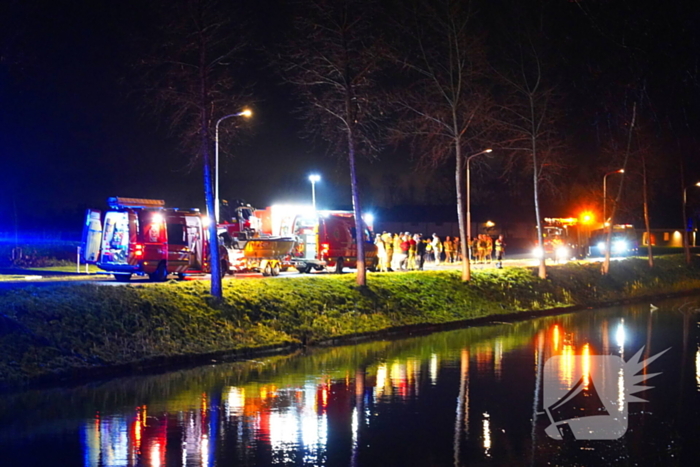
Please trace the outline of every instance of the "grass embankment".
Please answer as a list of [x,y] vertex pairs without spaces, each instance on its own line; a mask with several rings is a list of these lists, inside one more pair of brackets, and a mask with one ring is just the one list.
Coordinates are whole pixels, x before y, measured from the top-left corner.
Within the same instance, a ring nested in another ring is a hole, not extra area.
[[650,271],[645,260],[635,259],[613,262],[610,276],[600,276],[598,264],[570,264],[549,268],[549,279],[539,280],[531,269],[517,268],[477,272],[469,284],[462,283],[458,271],[373,274],[368,277],[369,288],[357,290],[353,275],[325,275],[283,279],[230,281],[225,286],[225,304],[213,307],[207,282],[172,282],[163,286],[137,286],[113,287],[86,285],[18,289],[0,293],[0,385],[130,365],[138,367],[167,363],[193,356],[212,356],[287,345],[309,344],[340,337],[388,330],[405,326],[437,324],[562,307],[593,306],[625,299],[700,289],[700,265],[686,267],[680,257],[657,259],[655,268]]

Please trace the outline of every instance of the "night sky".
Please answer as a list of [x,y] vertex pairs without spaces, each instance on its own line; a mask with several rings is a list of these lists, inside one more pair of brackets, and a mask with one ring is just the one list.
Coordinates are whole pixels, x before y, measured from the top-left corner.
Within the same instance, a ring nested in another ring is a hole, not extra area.
[[[79,229],[85,207],[104,208],[107,196],[164,198],[169,206],[204,207],[201,166],[189,167],[189,155],[180,149],[178,139],[168,131],[167,119],[151,116],[134,80],[132,66],[143,51],[143,38],[153,38],[152,22],[154,13],[149,2],[132,0],[109,2],[96,0],[6,2],[0,8],[0,157],[3,163],[0,178],[0,231],[22,230]],[[624,127],[621,110],[636,96],[630,89],[640,90],[639,112],[655,148],[663,148],[663,179],[656,182],[651,221],[660,227],[680,222],[680,162],[684,164],[686,184],[700,180],[697,150],[700,53],[697,27],[700,10],[692,1],[652,7],[632,1],[475,1],[479,34],[484,36],[497,65],[500,47],[507,47],[507,32],[525,13],[539,15],[550,73],[557,78],[567,103],[563,126],[568,132],[570,165],[563,191],[544,203],[555,215],[566,215],[570,206],[581,204],[575,197],[599,189],[603,174],[617,166],[603,135],[614,126]],[[294,4],[284,0],[241,1],[237,13],[250,29],[252,48],[243,66],[242,81],[252,86],[254,118],[236,143],[228,142],[222,154],[221,198],[243,199],[259,208],[280,201],[310,202],[309,174],[316,171],[324,178],[316,186],[319,206],[333,208],[350,206],[349,178],[346,160],[301,136],[302,124],[293,111],[299,104],[293,89],[282,84],[257,47],[273,48],[290,34]],[[387,146],[376,161],[360,163],[360,176],[366,188],[362,194],[367,209],[405,204],[448,204],[454,197],[452,166],[418,171],[408,148]],[[476,167],[474,177],[476,210],[507,210],[509,192],[498,168]],[[380,185],[388,174],[402,190]],[[700,206],[700,194],[689,193],[689,206]],[[381,3],[390,11],[393,1]]]

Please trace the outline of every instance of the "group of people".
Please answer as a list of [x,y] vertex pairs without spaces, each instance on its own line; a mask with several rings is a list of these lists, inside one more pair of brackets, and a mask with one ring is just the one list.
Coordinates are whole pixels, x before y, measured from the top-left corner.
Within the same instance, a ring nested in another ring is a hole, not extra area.
[[[380,272],[386,272],[404,270],[423,270],[425,263],[429,262],[438,265],[442,263],[453,263],[462,261],[460,238],[456,236],[447,236],[443,239],[434,233],[430,236],[425,236],[421,234],[412,234],[408,232],[391,234],[385,231],[381,234],[376,234],[374,243],[377,247],[377,253]],[[501,269],[505,250],[505,243],[501,235],[494,241],[490,235],[480,234],[469,242],[468,249],[471,261],[478,263],[491,263],[495,251],[496,266]]]

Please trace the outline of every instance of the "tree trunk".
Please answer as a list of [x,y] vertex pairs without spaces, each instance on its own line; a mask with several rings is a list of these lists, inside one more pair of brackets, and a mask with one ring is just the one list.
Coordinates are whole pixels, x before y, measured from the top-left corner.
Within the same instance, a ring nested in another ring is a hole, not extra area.
[[223,299],[222,288],[221,269],[216,221],[213,217],[215,212],[214,200],[212,186],[212,176],[209,127],[209,116],[208,112],[209,104],[206,58],[206,46],[205,42],[200,42],[200,141],[200,149],[203,161],[205,201],[209,222],[208,226],[210,266],[211,295],[219,302]]
[[688,222],[686,206],[687,196],[687,190],[685,185],[684,168],[683,161],[681,158],[680,172],[681,178],[682,200],[682,206],[683,210],[682,215],[682,238],[684,253],[685,261],[687,265],[691,265],[691,259],[689,243],[688,232]]
[[615,215],[617,207],[620,201],[623,189],[627,167],[627,164],[630,152],[631,142],[636,119],[636,101],[633,105],[633,113],[628,136],[627,147],[622,168],[623,170],[621,179],[618,188],[618,192],[613,204],[609,224],[607,227],[605,246],[605,257],[601,269],[601,275],[607,275],[610,269],[611,247],[612,235]]
[[650,219],[648,205],[648,186],[646,162],[646,157],[643,156],[642,161],[643,187],[643,206],[645,226],[647,238],[648,259],[649,267],[653,269],[654,261],[652,247],[652,240],[650,228]]
[[355,159],[355,148],[354,133],[351,126],[348,130],[348,158],[350,167],[352,200],[355,219],[357,262],[357,280],[356,282],[358,286],[366,286],[366,273],[364,247],[364,230],[362,218],[362,212],[359,197],[359,193],[357,181]]
[[541,252],[541,257],[539,261],[538,276],[542,279],[546,278],[545,254],[543,240],[542,219],[540,214],[539,201],[539,175],[540,171],[537,162],[537,132],[535,114],[535,104],[531,93],[530,98],[531,122],[532,126],[531,131],[531,147],[533,163],[533,177],[534,203],[537,225],[538,246]]
[[464,180],[464,174],[465,166],[461,149],[461,141],[458,137],[455,142],[455,158],[456,162],[455,171],[455,176],[457,203],[458,224],[460,236],[460,246],[462,257],[462,281],[466,282],[471,280],[471,271],[469,253],[468,249],[469,243],[467,236],[467,229],[465,216],[466,210],[466,204],[464,194],[465,185]]

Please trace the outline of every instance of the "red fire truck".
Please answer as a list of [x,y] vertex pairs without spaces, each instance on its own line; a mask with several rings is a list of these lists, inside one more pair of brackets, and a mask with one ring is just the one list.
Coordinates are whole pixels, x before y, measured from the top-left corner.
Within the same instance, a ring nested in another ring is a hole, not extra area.
[[[209,254],[210,244],[202,215],[196,210],[185,210],[166,208],[163,200],[114,197],[108,199],[109,209],[103,213],[98,210],[88,210],[83,233],[84,257],[86,262],[96,264],[99,268],[112,273],[117,281],[129,281],[133,274],[149,276],[152,281],[164,281],[169,274],[175,273],[181,279],[190,274],[210,273]],[[222,266],[222,274],[229,270],[228,258],[224,248],[220,246]]]
[[254,216],[255,210],[252,206],[239,201],[230,204],[224,199],[221,206],[221,222],[217,226],[218,234],[227,251],[230,269],[231,273],[242,272],[258,272],[266,276],[277,276],[281,271],[285,271],[292,266],[291,259],[291,254],[297,240],[291,236],[277,236],[263,230],[260,217]]
[[[312,270],[322,270],[330,267],[336,272],[342,272],[344,267],[357,268],[356,228],[354,214],[350,211],[316,211],[306,206],[274,205],[262,211],[256,211],[255,215],[260,219],[261,230],[265,234],[296,238],[296,244],[291,256],[292,265],[301,273],[308,273]],[[377,248],[373,243],[371,233],[363,221],[363,231],[365,262],[365,267],[371,271],[377,268]]]
[[535,248],[534,253],[536,257],[543,257],[558,261],[566,261],[576,257],[584,257],[586,253],[580,235],[578,219],[574,218],[545,218],[543,228],[543,250],[538,247]]

